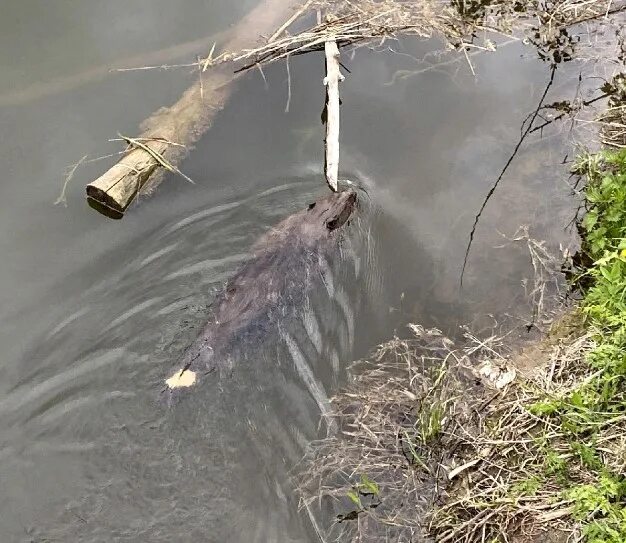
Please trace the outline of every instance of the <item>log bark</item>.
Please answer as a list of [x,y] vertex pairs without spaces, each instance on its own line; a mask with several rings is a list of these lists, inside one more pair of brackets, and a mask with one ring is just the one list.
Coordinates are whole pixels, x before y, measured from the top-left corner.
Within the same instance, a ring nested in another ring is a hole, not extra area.
[[[141,148],[134,148],[117,163],[100,177],[86,186],[87,202],[97,210],[113,218],[121,218],[138,193],[153,190],[162,178],[163,169],[155,156],[160,156],[175,168],[187,154],[190,148],[211,125],[215,116],[225,105],[240,74],[235,74],[225,64],[201,74],[203,84],[194,83],[175,104],[168,108],[161,108],[142,124],[142,134],[136,138],[151,149],[153,154]],[[233,28],[229,38],[223,46],[223,50],[236,51],[254,47],[260,35],[269,34],[284,21],[290,9],[300,4],[301,0],[260,0],[262,1]]]
[[339,160],[339,144],[340,110],[339,84],[344,78],[340,71],[339,54],[337,43],[333,40],[325,42],[326,74],[324,81],[326,88],[326,99],[325,116],[326,126],[325,149],[325,177],[328,184],[332,191],[337,191]]

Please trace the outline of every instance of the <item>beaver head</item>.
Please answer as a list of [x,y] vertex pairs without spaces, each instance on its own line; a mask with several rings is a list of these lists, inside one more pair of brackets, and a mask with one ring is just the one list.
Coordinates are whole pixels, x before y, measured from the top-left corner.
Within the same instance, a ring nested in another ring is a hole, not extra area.
[[356,192],[349,190],[340,192],[333,193],[309,205],[308,210],[309,219],[313,220],[319,224],[323,224],[330,231],[334,230],[342,226],[348,220],[354,209],[356,202]]
[[268,253],[279,247],[284,247],[285,243],[296,243],[311,246],[335,236],[335,232],[347,222],[356,207],[357,196],[354,191],[348,190],[330,194],[312,203],[305,209],[290,216],[267,232],[253,247],[253,253],[257,256],[262,253]]
[[303,212],[300,218],[302,222],[303,233],[309,236],[313,239],[319,239],[343,226],[348,220],[353,212],[356,205],[357,196],[354,191],[348,190],[330,194],[309,205],[307,210]]

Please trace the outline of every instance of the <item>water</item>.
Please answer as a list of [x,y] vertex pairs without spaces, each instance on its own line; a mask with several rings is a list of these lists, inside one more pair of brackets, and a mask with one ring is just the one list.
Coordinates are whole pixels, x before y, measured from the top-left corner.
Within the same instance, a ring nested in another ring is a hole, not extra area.
[[[209,389],[171,413],[154,403],[165,378],[206,319],[215,292],[246,258],[251,245],[272,225],[326,191],[322,181],[322,56],[292,58],[289,112],[285,112],[288,84],[284,63],[266,68],[267,88],[257,71],[243,80],[228,106],[182,167],[197,185],[170,177],[151,198],[139,202],[121,222],[107,221],[83,202],[83,185],[104,170],[109,162],[85,164],[68,190],[68,208],[53,205],[61,188],[64,169],[85,154],[100,155],[119,149],[107,138],[136,133],[138,124],[160,105],[171,103],[196,76],[183,71],[109,74],[63,86],[47,84],[117,60],[207,36],[239,18],[254,2],[150,2],[150,6],[72,1],[50,3],[35,0],[9,4],[0,23],[0,161],[4,173],[0,191],[0,472],[0,532],[4,541],[56,538],[63,541],[314,541],[306,515],[298,512],[285,477],[319,423],[319,406],[304,382],[291,374],[297,357],[329,395],[342,381],[332,373],[414,320],[450,331],[485,314],[530,316],[520,283],[533,272],[524,246],[507,241],[522,223],[554,249],[573,238],[565,228],[576,208],[560,164],[570,149],[568,133],[535,134],[522,149],[480,221],[462,292],[457,285],[467,238],[477,208],[517,142],[521,121],[534,107],[548,78],[547,68],[519,45],[508,45],[495,55],[473,57],[476,79],[462,63],[425,71],[422,59],[435,45],[408,41],[392,45],[410,56],[361,51],[344,61],[351,71],[342,87],[342,174],[364,186],[375,209],[363,214],[360,229],[369,233],[358,290],[340,283],[345,295],[330,307],[322,284],[303,324],[260,349],[257,369],[222,385],[219,395]],[[578,76],[575,67],[560,71],[548,101],[562,97]],[[317,321],[324,355],[305,344],[304,334],[313,335],[312,314]],[[423,70],[420,74],[390,83],[398,70]],[[355,330],[351,341],[346,316],[352,313]]]

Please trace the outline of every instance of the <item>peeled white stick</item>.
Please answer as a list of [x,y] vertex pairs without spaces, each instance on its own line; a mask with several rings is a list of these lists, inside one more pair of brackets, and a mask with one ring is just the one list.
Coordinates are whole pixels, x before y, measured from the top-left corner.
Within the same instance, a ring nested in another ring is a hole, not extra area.
[[332,191],[337,191],[338,174],[339,164],[339,145],[340,111],[339,84],[344,78],[340,71],[339,56],[339,51],[335,40],[325,41],[326,72],[326,76],[323,81],[326,88],[326,105],[325,109],[326,113],[325,117],[326,127],[325,150],[325,174],[326,180]]

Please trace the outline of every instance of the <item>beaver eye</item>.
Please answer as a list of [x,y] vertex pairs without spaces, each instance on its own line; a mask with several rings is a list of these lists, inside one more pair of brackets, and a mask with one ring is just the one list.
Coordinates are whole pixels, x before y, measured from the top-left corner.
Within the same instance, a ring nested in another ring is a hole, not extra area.
[[315,202],[310,204],[309,203],[308,210],[312,210],[315,206],[316,204]]
[[329,230],[333,230],[337,228],[338,224],[338,223],[337,219],[332,219],[334,220],[327,221],[326,225]]

